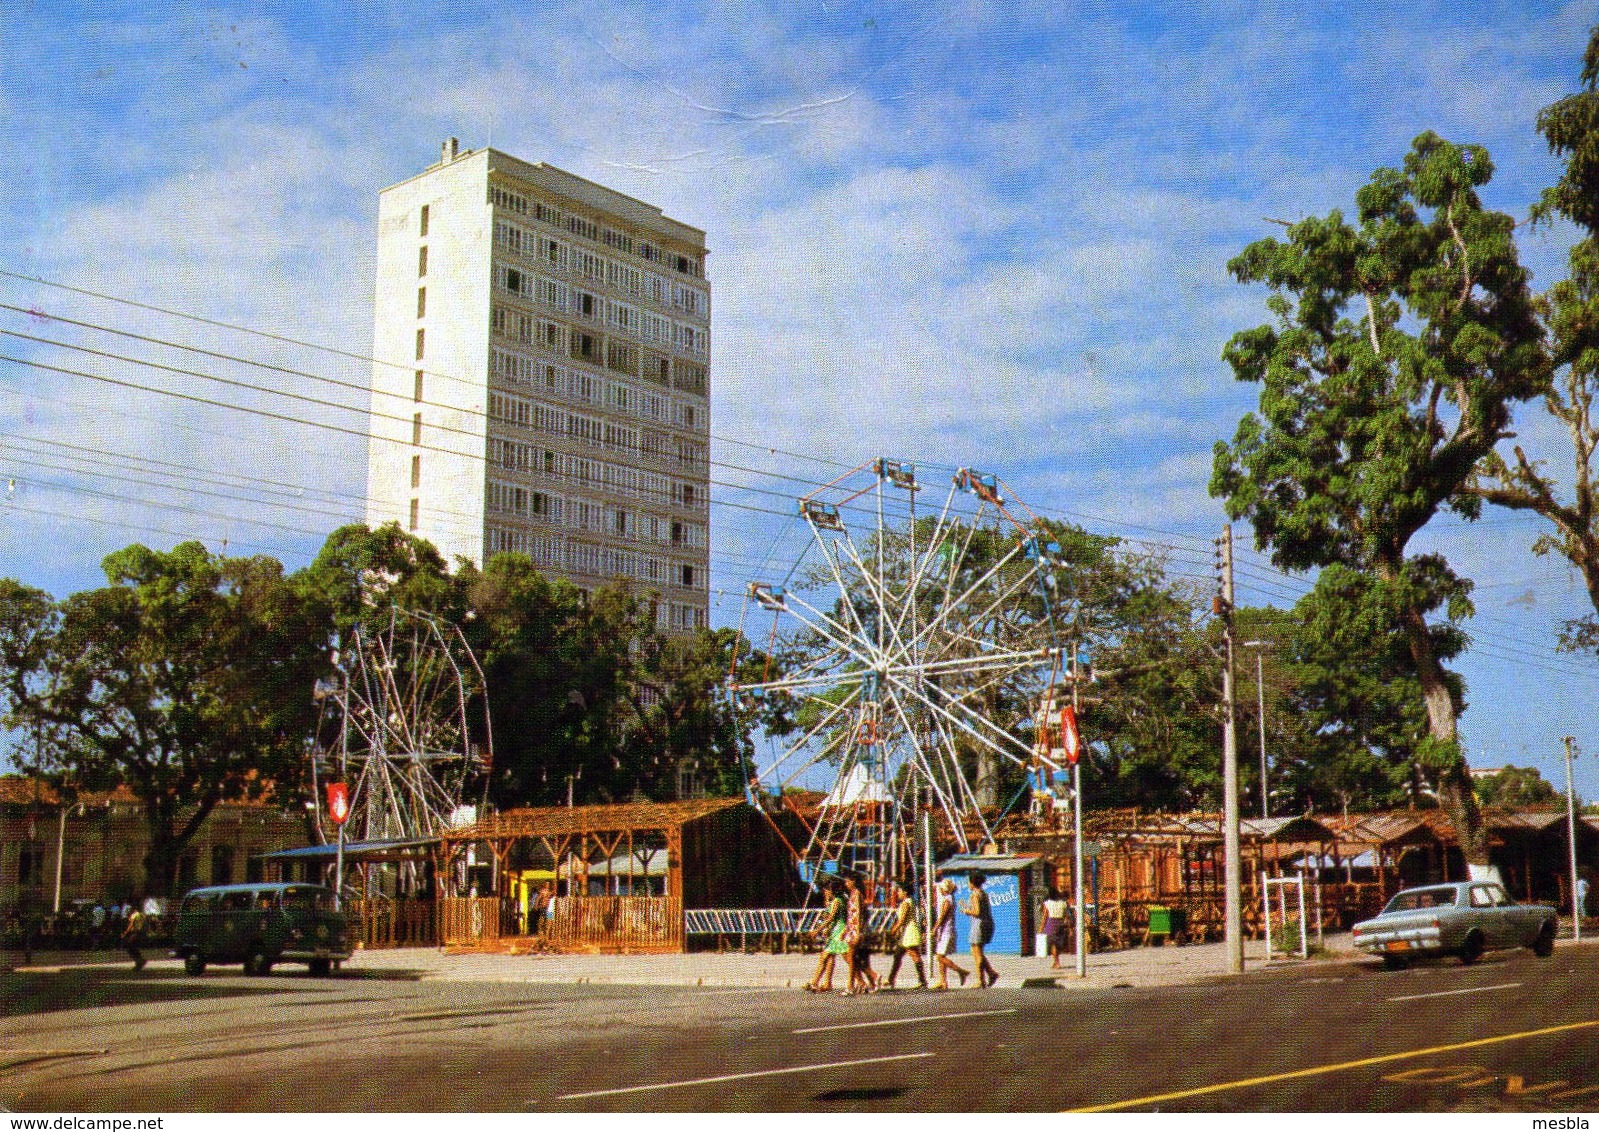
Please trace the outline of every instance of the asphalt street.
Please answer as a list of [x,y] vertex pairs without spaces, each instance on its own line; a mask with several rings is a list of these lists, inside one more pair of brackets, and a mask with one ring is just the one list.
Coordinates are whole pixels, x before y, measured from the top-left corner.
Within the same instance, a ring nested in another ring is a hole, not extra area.
[[622,987],[426,981],[376,971],[316,980],[290,968],[260,979],[216,969],[195,980],[174,969],[71,968],[0,975],[0,1105],[14,1111],[1054,1111],[1592,1111],[1599,1108],[1599,948],[1561,947],[1550,960],[1521,953],[1493,954],[1471,968],[1451,960],[1390,972],[1365,963],[1328,963],[1182,986],[1100,989],[1078,987],[908,992],[846,998],[771,988]]

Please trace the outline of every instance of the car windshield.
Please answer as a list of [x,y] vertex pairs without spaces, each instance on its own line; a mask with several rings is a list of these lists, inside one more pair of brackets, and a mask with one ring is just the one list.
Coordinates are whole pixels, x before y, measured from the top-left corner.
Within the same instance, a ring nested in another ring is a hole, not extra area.
[[1456,890],[1450,886],[1445,888],[1427,888],[1404,891],[1396,895],[1385,908],[1384,912],[1396,912],[1426,910],[1431,908],[1453,906],[1456,900]]

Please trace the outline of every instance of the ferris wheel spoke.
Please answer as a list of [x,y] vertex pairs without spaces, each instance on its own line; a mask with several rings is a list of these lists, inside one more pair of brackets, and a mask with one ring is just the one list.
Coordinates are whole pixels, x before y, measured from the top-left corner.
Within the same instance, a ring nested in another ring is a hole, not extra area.
[[[953,609],[957,608],[976,592],[1009,563],[1021,550],[1021,546],[1013,546],[1009,552],[991,564],[977,580],[971,583],[958,599],[952,601],[946,600],[939,612],[940,618],[948,617]],[[936,631],[939,621],[936,620],[923,630],[916,644],[929,634]]]
[[[1024,747],[1026,757],[1019,757],[989,736],[985,735],[941,705],[936,703],[902,681],[897,680],[893,682],[921,702],[930,710],[938,714],[975,741],[1017,764],[1025,766],[1031,753],[1031,747]],[[1020,744],[1001,729],[1000,734]],[[974,714],[973,718],[983,718]]]
[[[836,553],[831,548],[831,543],[825,538],[813,519],[807,514],[806,521],[810,525],[818,547],[821,551],[838,591],[839,601],[849,613],[850,619],[855,622],[855,632],[860,639],[866,639],[866,632],[850,598],[849,589],[843,579]],[[848,529],[840,524],[838,533],[842,539],[848,539]],[[839,625],[840,631],[847,635],[851,634],[849,630]]]
[[[866,667],[873,667],[873,656],[852,644],[849,630],[795,595],[789,594],[785,602],[792,616],[834,647],[845,653]],[[833,630],[836,635],[824,632],[809,620],[794,612],[792,606],[795,602]]]
[[946,702],[949,708],[963,713],[972,720],[990,729],[993,735],[1015,746],[1021,753],[1020,759],[1015,755],[1007,756],[1022,762],[1030,759],[1032,749],[1030,744],[1025,743],[1009,731],[1001,727],[971,705],[969,699],[976,696],[977,692],[964,690],[960,697],[955,696],[945,689],[930,685]]

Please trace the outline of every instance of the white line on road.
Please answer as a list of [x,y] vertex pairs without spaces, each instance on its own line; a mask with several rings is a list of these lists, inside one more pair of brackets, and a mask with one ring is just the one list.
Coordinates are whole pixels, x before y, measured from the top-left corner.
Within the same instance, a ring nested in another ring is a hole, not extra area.
[[1012,1014],[1016,1012],[1016,1008],[1009,1008],[890,1019],[796,1029],[791,1032],[796,1035],[819,1033],[834,1031],[908,1024],[931,1021],[987,1016]]
[[799,1073],[926,1058],[934,1056],[932,1052],[924,1052],[827,1063],[822,1063],[776,1069],[746,1072],[682,1081],[670,1082],[559,1095],[558,1100],[573,1100],[691,1086],[770,1076]]
[[1409,1001],[1437,997],[1451,996],[1521,987],[1523,983],[1517,983],[1500,984],[1489,986],[1475,987],[1394,997],[1390,997],[1385,1001],[1394,1002]]

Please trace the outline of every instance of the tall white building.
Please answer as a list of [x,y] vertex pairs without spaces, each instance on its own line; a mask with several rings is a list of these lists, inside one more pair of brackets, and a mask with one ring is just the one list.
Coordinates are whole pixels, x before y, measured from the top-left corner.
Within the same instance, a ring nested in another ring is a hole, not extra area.
[[621,576],[660,593],[659,621],[677,631],[705,625],[708,601],[709,292],[704,232],[667,217],[659,209],[543,163],[530,164],[491,149],[462,152],[451,138],[438,164],[380,194],[367,511],[369,525],[392,521],[434,543],[449,561],[460,555],[480,564],[499,551],[522,551],[547,572],[589,588]]

